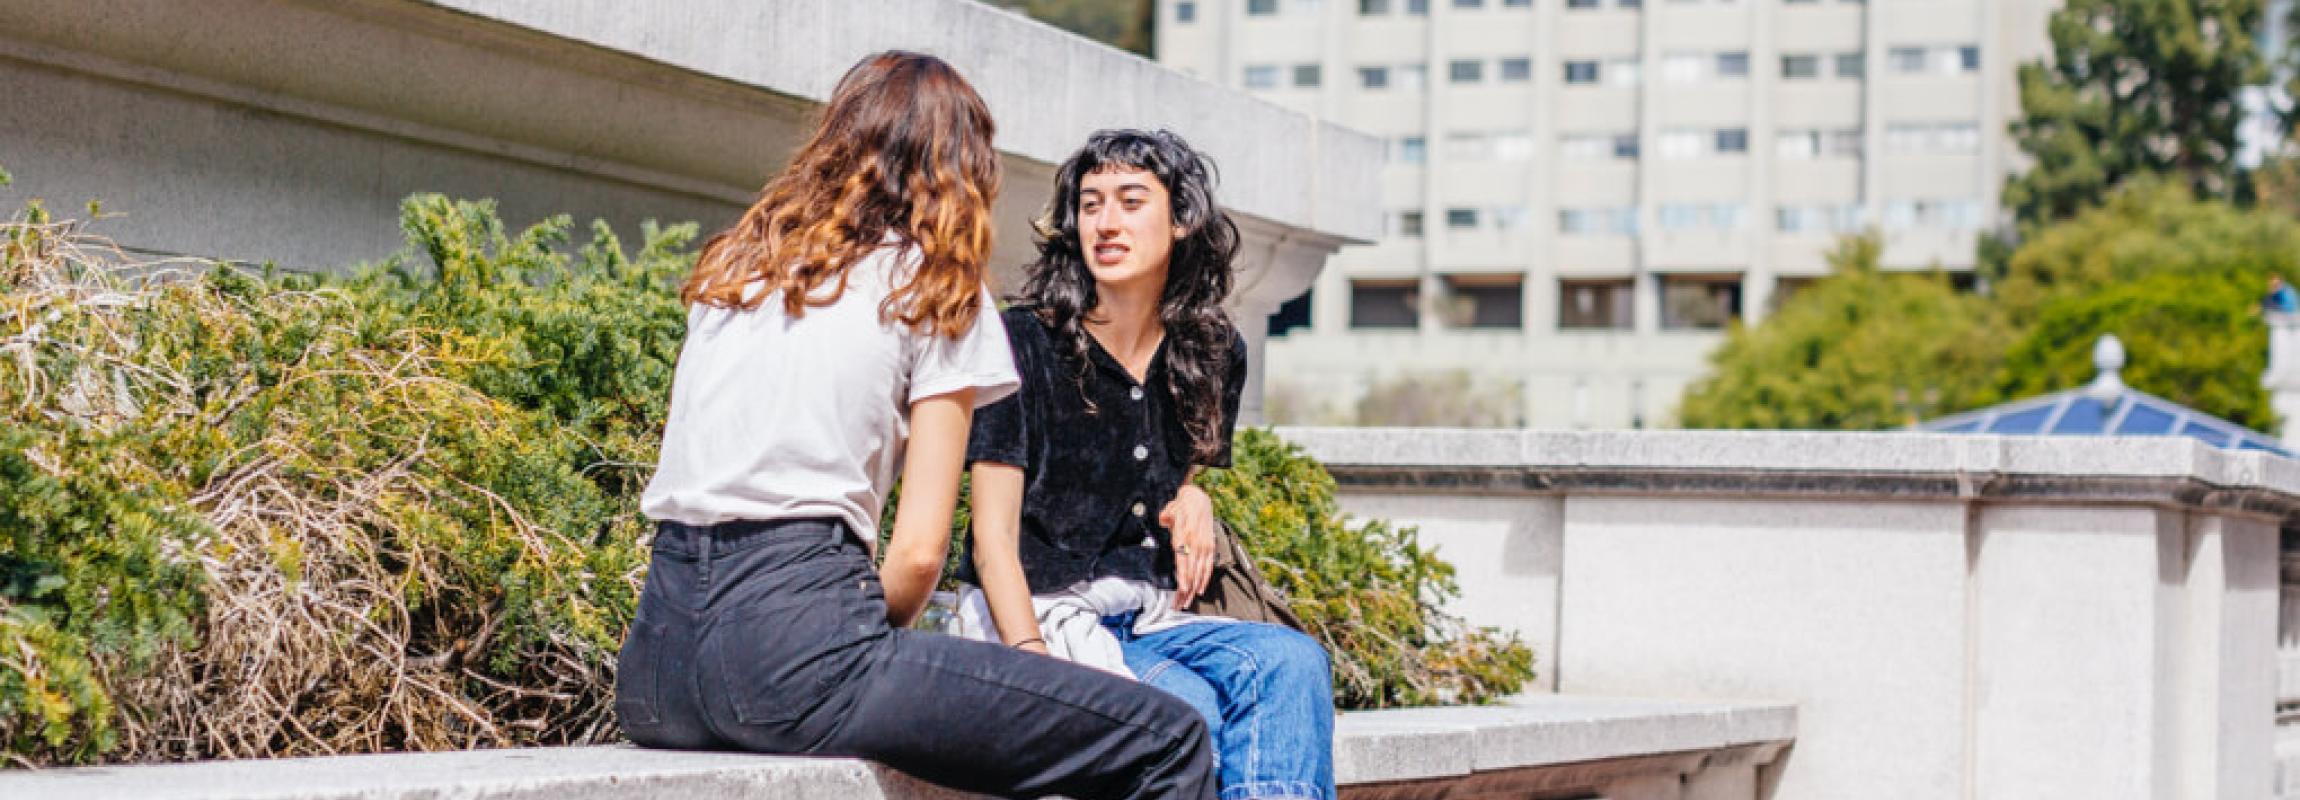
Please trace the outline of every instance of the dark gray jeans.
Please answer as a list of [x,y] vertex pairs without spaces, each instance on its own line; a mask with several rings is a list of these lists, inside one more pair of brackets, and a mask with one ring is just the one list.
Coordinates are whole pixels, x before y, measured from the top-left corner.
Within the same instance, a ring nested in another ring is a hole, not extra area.
[[867,551],[837,520],[792,520],[769,523],[730,523],[704,528],[661,522],[637,614],[621,654],[615,705],[626,736],[642,746],[862,757],[955,789],[1013,797],[1057,794],[1077,798],[1214,798],[1217,792],[1205,724],[1188,704],[1155,688],[1059,660],[944,635],[893,629],[886,623],[883,595]]

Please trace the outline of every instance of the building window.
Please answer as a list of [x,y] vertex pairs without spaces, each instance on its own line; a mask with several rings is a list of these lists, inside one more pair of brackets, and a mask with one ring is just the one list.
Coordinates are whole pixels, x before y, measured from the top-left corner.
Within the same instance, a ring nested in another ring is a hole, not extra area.
[[1362,88],[1370,90],[1381,90],[1389,87],[1389,71],[1387,67],[1379,66],[1359,67],[1358,72]]
[[1617,7],[1623,9],[1638,9],[1642,7],[1643,0],[1617,0]]
[[1596,235],[1609,234],[1629,236],[1636,233],[1636,210],[1629,208],[1569,208],[1559,210],[1560,233],[1571,235]]
[[1281,338],[1294,329],[1311,327],[1314,303],[1311,291],[1305,291],[1302,295],[1285,302],[1267,318],[1266,324],[1267,336],[1271,338]]
[[1478,227],[1480,214],[1478,210],[1473,208],[1449,208],[1446,212],[1446,223],[1449,230],[1473,230]]
[[1364,16],[1378,16],[1390,14],[1390,0],[1359,0],[1359,15]]
[[1449,160],[1466,162],[1490,160],[1493,156],[1493,139],[1484,133],[1470,132],[1456,132],[1448,134],[1445,138],[1445,152]]
[[1776,133],[1776,157],[1783,160],[1808,160],[1817,158],[1822,148],[1822,136],[1818,130],[1783,130]]
[[1593,84],[1597,82],[1599,77],[1599,66],[1597,61],[1568,61],[1563,65],[1567,84]]
[[1421,164],[1426,162],[1426,140],[1419,136],[1401,137],[1397,142],[1397,161],[1409,164]]
[[1599,8],[1601,4],[1599,0],[1567,0],[1566,5],[1568,9],[1578,10],[1595,9]]
[[1849,128],[1830,131],[1829,142],[1829,154],[1840,157],[1859,158],[1863,153],[1865,148],[1865,138],[1862,128]]
[[1398,86],[1410,90],[1420,90],[1426,88],[1426,65],[1418,63],[1397,65],[1395,69],[1395,74]]
[[1619,86],[1635,86],[1641,78],[1642,61],[1634,56],[1624,58],[1608,59],[1603,66],[1602,71],[1608,85]]
[[1356,329],[1411,329],[1419,326],[1419,299],[1418,282],[1411,280],[1353,280],[1350,285],[1352,294],[1351,298],[1349,327]]
[[1180,24],[1188,24],[1195,21],[1196,4],[1191,0],[1182,0],[1175,4],[1176,21]]
[[1969,122],[1946,123],[1892,123],[1887,125],[1886,142],[1888,151],[1915,153],[1969,153],[1977,150],[1980,142],[1978,124]]
[[1766,305],[1770,311],[1778,311],[1788,301],[1797,294],[1813,286],[1819,279],[1812,277],[1790,277],[1784,276],[1775,278],[1775,284]]
[[1662,231],[1684,231],[1698,227],[1701,223],[1701,211],[1699,205],[1671,203],[1660,205],[1657,209],[1657,224]]
[[1496,229],[1502,231],[1514,231],[1523,229],[1530,218],[1528,210],[1523,205],[1503,205],[1491,208],[1488,212]]
[[1661,65],[1663,70],[1662,74],[1664,81],[1681,84],[1697,82],[1703,78],[1709,59],[1707,54],[1686,52],[1664,54]]
[[1614,137],[1613,150],[1615,159],[1635,160],[1640,157],[1640,141],[1635,133],[1621,134]]
[[1657,150],[1660,157],[1669,160],[1678,160],[1694,158],[1704,154],[1704,137],[1701,131],[1686,129],[1674,129],[1661,132],[1658,137]]
[[1926,49],[1919,47],[1896,47],[1889,50],[1888,59],[1890,67],[1895,73],[1910,74],[1921,73],[1925,71],[1927,60]]
[[1244,86],[1248,89],[1273,89],[1278,86],[1279,78],[1279,67],[1272,65],[1249,65],[1244,68]]
[[1452,0],[1452,6],[1457,9],[1480,9],[1484,7],[1484,0]]
[[1428,0],[1406,0],[1406,13],[1411,16],[1428,16],[1429,6]]
[[1499,79],[1504,82],[1525,82],[1531,79],[1532,62],[1530,58],[1502,58],[1499,63]]
[[1834,67],[1836,77],[1843,79],[1857,79],[1865,76],[1865,53],[1856,51],[1836,54]]
[[1278,10],[1278,0],[1247,0],[1246,13],[1250,16],[1275,16]]
[[1480,82],[1483,76],[1482,68],[1484,62],[1477,60],[1455,60],[1450,62],[1448,74],[1450,82],[1458,84],[1472,84]]
[[1846,234],[1857,233],[1860,229],[1860,209],[1858,205],[1846,204],[1830,206],[1783,206],[1777,209],[1776,225],[1779,232],[1787,234]]
[[1806,54],[1807,55],[1785,55],[1781,57],[1781,75],[1783,79],[1791,80],[1814,79],[1818,78],[1820,73],[1820,62],[1818,56]]
[[1723,154],[1745,154],[1748,150],[1748,131],[1744,128],[1717,129],[1714,135],[1716,153]]
[[1530,161],[1534,155],[1534,141],[1531,134],[1523,131],[1508,131],[1494,134],[1491,138],[1491,153],[1494,158],[1508,162]]
[[1523,277],[1518,275],[1450,275],[1443,278],[1447,294],[1446,320],[1451,327],[1520,330],[1523,324]]
[[1298,88],[1318,88],[1322,81],[1322,66],[1317,64],[1303,64],[1294,66],[1292,73],[1294,86]]
[[1959,49],[1959,64],[1962,71],[1967,72],[1978,72],[1981,65],[1981,52],[1979,46],[1964,46]]
[[1749,54],[1745,51],[1720,52],[1716,57],[1716,76],[1723,78],[1746,78],[1749,73]]
[[1629,330],[1633,328],[1633,283],[1628,280],[1566,280],[1559,283],[1558,327],[1562,330]]
[[1506,8],[1529,8],[1533,5],[1532,0],[1503,0],[1502,5]]
[[1661,298],[1662,328],[1668,330],[1721,330],[1741,316],[1741,280],[1739,276],[1665,275],[1660,282]]
[[1419,238],[1424,236],[1424,214],[1421,210],[1399,211],[1396,216],[1397,222],[1396,228],[1398,236],[1410,238]]
[[1569,134],[1562,137],[1560,143],[1560,157],[1569,160],[1601,160],[1608,157],[1612,137],[1602,134]]

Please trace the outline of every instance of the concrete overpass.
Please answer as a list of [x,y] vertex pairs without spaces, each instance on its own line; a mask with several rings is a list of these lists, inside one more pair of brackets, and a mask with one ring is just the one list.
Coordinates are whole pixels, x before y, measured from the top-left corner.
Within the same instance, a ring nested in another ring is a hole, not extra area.
[[562,211],[629,230],[643,218],[720,225],[741,209],[796,145],[837,78],[863,54],[894,47],[948,58],[978,87],[999,121],[1007,178],[999,206],[998,289],[1010,288],[1029,249],[1029,223],[1050,196],[1052,168],[1095,128],[1171,127],[1211,153],[1224,172],[1223,198],[1237,213],[1247,241],[1235,311],[1256,347],[1250,409],[1259,410],[1261,317],[1308,286],[1331,252],[1378,236],[1380,141],[1169,70],[1153,63],[972,0],[231,0],[11,0],[0,5],[0,158],[17,183],[0,191],[0,204],[41,197],[61,211],[98,199],[113,218],[98,229],[132,250],[329,269],[387,256],[399,246],[395,203],[418,190],[495,199],[515,226]]

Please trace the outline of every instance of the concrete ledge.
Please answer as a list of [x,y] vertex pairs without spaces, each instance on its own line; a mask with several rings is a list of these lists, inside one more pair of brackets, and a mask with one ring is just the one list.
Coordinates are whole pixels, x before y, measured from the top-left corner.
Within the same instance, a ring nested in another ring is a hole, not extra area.
[[[610,798],[884,798],[888,800],[953,800],[964,796],[863,761],[650,750],[619,745],[64,769],[0,775],[0,797],[94,800],[391,800],[429,798],[606,800]],[[1337,777],[1349,797],[1430,797],[1460,794],[1454,787],[1474,780],[1478,793],[1513,785],[1592,790],[1628,776],[1692,773],[1712,764],[1769,763],[1795,735],[1796,713],[1792,706],[1535,696],[1492,707],[1407,709],[1344,714],[1336,732]]]
[[2300,513],[2300,463],[2269,453],[2227,451],[2182,437],[2039,437],[1899,433],[1704,431],[1571,432],[1426,429],[1280,428],[1278,434],[1320,460],[1345,485],[1374,488],[1601,494],[1688,494],[1894,498],[2006,498],[2123,503],[2172,503],[2283,514]]

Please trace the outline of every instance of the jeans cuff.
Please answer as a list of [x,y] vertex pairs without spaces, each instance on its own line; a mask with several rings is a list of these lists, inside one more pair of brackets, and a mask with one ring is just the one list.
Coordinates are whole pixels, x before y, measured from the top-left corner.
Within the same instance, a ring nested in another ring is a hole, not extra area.
[[1312,783],[1296,781],[1264,781],[1233,785],[1222,789],[1219,793],[1220,800],[1333,800],[1332,791]]

